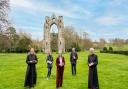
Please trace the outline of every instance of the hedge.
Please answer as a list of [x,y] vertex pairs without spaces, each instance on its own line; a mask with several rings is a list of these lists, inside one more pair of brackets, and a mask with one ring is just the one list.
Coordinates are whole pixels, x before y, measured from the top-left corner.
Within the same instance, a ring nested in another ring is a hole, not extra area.
[[107,51],[109,50],[105,51],[101,50],[100,53],[108,53],[115,54],[119,54],[128,55],[128,51]]

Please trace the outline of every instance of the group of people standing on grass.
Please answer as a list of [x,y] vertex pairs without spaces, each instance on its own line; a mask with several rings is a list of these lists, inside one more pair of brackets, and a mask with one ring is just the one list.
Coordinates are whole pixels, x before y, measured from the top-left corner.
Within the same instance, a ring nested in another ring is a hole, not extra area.
[[[27,54],[26,63],[28,64],[25,78],[25,82],[24,87],[30,88],[30,89],[34,87],[36,85],[37,75],[36,69],[36,65],[38,62],[38,60],[35,52],[33,48],[31,48],[29,53]],[[89,75],[88,73],[88,89],[99,89],[98,79],[97,70],[98,58],[96,54],[94,54],[94,48],[90,48],[90,53],[91,53],[88,57]],[[64,69],[65,63],[65,59],[61,52],[59,52],[59,54],[57,58],[56,59],[56,68],[57,66],[56,71],[56,89],[60,88],[61,86],[62,88],[63,80]],[[76,52],[75,48],[72,48],[72,51],[70,55],[70,59],[72,74],[74,77],[76,74],[76,67],[78,56],[77,52]],[[53,57],[51,53],[49,52],[48,51],[46,61],[48,70],[47,77],[47,81],[50,77],[53,63]]]

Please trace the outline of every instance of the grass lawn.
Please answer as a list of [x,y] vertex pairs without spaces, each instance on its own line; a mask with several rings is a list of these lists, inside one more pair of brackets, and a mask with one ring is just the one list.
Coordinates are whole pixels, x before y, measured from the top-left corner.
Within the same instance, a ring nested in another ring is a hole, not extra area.
[[[99,58],[98,70],[99,80],[100,89],[128,89],[128,56],[123,55],[113,54],[97,53],[97,54]],[[25,62],[26,58],[26,54],[0,54],[0,89],[24,89],[23,84],[24,86],[24,80],[27,66]],[[87,89],[88,81],[88,74],[87,57],[88,53],[81,52],[77,54],[79,54],[79,57],[77,67],[77,74],[76,76],[72,76],[71,73],[71,66],[69,60],[69,53],[64,54],[64,55],[66,62],[64,76],[63,87],[60,89]],[[39,62],[38,61],[37,67],[37,71],[38,75],[37,80],[37,84],[35,88],[33,89],[55,89],[56,77],[56,72],[55,59],[57,56],[58,55],[54,53],[54,64],[52,72],[51,79],[50,80],[46,80],[47,71],[46,58],[45,60],[46,56],[45,54],[38,53],[40,54],[37,54]]]

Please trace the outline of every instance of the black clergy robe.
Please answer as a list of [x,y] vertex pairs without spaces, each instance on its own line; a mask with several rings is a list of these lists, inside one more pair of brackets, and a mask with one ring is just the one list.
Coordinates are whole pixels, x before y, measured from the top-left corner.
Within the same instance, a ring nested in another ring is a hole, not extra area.
[[37,57],[35,54],[30,54],[27,56],[26,63],[28,64],[26,74],[25,80],[24,87],[34,87],[34,86],[36,83],[37,76],[36,69],[36,63],[38,62]]
[[98,77],[97,70],[98,59],[97,55],[93,54],[92,54],[88,56],[88,65],[91,63],[95,63],[91,66],[89,66],[89,70],[88,81],[88,89],[99,89]]

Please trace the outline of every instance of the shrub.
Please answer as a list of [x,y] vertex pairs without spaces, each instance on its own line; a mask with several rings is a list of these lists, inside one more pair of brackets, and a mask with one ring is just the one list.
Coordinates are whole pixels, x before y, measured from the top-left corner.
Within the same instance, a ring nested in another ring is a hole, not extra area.
[[103,50],[105,53],[107,51],[107,47],[104,47]]
[[113,51],[113,48],[111,47],[109,47],[109,51]]
[[119,54],[128,55],[128,51],[100,51],[100,53],[106,53]]

